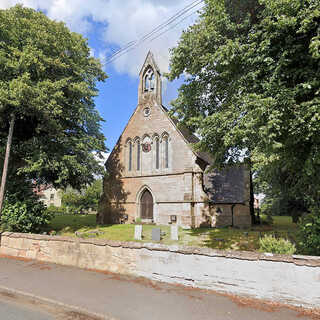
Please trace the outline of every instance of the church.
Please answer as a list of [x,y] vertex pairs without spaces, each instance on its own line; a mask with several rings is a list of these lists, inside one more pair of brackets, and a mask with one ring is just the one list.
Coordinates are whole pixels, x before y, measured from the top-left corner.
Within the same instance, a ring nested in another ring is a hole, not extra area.
[[250,213],[250,172],[245,165],[230,168],[221,172],[211,169],[211,159],[209,154],[194,151],[193,144],[199,141],[198,138],[180,126],[176,120],[169,116],[168,111],[162,104],[162,93],[161,74],[153,55],[150,51],[146,58],[139,75],[138,104],[135,110],[106,162],[107,173],[104,179],[102,195],[97,216],[97,222],[103,224],[140,222],[161,225],[175,224],[187,228],[206,226],[215,227],[230,226],[247,227],[251,225],[252,217]]

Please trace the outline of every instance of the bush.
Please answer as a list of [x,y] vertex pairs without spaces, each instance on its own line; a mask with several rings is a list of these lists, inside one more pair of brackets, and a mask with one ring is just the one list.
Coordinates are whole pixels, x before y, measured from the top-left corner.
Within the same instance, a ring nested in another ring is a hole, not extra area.
[[296,249],[294,244],[293,244],[288,240],[282,238],[278,239],[276,238],[272,235],[266,235],[262,238],[260,238],[259,243],[260,247],[259,250],[263,252],[268,252],[278,254],[286,254],[290,255],[295,253]]
[[271,214],[267,214],[266,220],[266,224],[269,225],[273,225],[274,221],[272,215]]
[[10,202],[6,200],[3,208],[1,220],[4,230],[13,232],[34,233],[38,233],[42,231],[49,223],[53,217],[53,214],[47,211],[45,206],[42,202],[38,202],[36,198],[30,198],[20,201]]
[[274,221],[274,220],[271,214],[270,213],[266,214],[260,215],[260,222],[262,225],[266,225],[270,226],[273,225]]
[[299,226],[298,238],[299,240],[299,251],[304,254],[315,255],[320,256],[320,215],[314,209],[311,213],[302,218],[302,219],[298,226]]
[[70,214],[68,208],[62,207],[49,206],[46,210],[49,214],[56,215],[61,215]]
[[135,219],[135,224],[141,224],[142,223],[142,219],[139,217]]

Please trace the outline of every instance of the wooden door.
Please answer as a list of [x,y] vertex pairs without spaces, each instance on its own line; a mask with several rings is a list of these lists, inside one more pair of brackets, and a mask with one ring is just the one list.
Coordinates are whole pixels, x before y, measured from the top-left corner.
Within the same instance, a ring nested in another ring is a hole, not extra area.
[[141,212],[140,210],[141,219],[153,219],[153,198],[149,190],[145,190],[142,195],[141,198]]

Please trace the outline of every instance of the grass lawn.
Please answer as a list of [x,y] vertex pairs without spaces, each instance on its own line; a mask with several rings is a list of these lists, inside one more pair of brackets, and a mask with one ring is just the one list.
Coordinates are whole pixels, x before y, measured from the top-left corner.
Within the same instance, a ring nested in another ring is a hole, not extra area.
[[[161,231],[165,233],[160,243],[167,244],[176,244],[192,246],[200,246],[218,249],[226,249],[256,251],[259,247],[258,239],[265,234],[273,234],[277,237],[285,238],[295,242],[297,230],[297,226],[291,222],[291,217],[283,216],[275,216],[273,226],[263,224],[246,230],[228,227],[226,228],[200,228],[188,230],[179,228],[179,241],[172,241],[170,238],[170,226],[165,226],[143,225],[143,238],[142,242],[152,242],[151,237],[152,228],[160,227]],[[69,236],[76,236],[75,231],[80,232],[82,237],[91,237],[124,241],[134,241],[134,225],[127,224],[117,225],[107,225],[101,226],[96,224],[96,215],[63,215],[55,216],[50,225],[48,230],[55,230],[58,235]],[[96,235],[89,233],[96,230],[100,232]]]

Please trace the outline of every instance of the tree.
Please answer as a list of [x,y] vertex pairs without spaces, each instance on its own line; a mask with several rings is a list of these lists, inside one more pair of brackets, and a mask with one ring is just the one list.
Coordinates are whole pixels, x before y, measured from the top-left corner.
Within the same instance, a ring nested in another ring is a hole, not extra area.
[[291,199],[299,199],[303,195],[303,201],[310,206],[320,206],[320,69],[320,0],[254,0],[242,1],[220,0],[206,0],[206,4],[197,23],[184,32],[177,47],[172,50],[169,79],[173,80],[183,74],[187,74],[186,80],[179,90],[179,96],[173,104],[172,113],[192,130],[197,132],[202,138],[197,147],[212,154],[217,166],[241,161],[245,157],[249,158],[256,178],[270,187],[278,188],[280,182],[286,185],[286,196]]
[[0,163],[3,158],[11,117],[15,115],[9,170],[10,182],[18,175],[28,181],[51,184],[57,187],[65,187],[69,185],[78,189],[94,180],[95,175],[99,174],[102,170],[95,156],[94,151],[98,153],[105,151],[104,138],[100,126],[102,119],[95,108],[93,99],[97,94],[96,81],[105,81],[106,75],[102,70],[100,62],[91,56],[87,41],[79,34],[69,31],[65,24],[49,20],[43,13],[19,5],[7,10],[0,10]]
[[102,179],[96,180],[90,185],[80,191],[75,190],[71,188],[67,188],[67,190],[62,192],[62,205],[65,207],[69,207],[72,211],[77,212],[82,212],[91,208],[97,212],[99,202],[102,192]]
[[22,187],[20,185],[20,189],[23,189],[24,192],[23,199],[19,193],[11,193],[6,197],[3,209],[1,223],[2,230],[14,232],[29,232],[38,233],[44,230],[48,225],[53,217],[53,214],[46,210],[45,206],[32,191],[27,184]]

